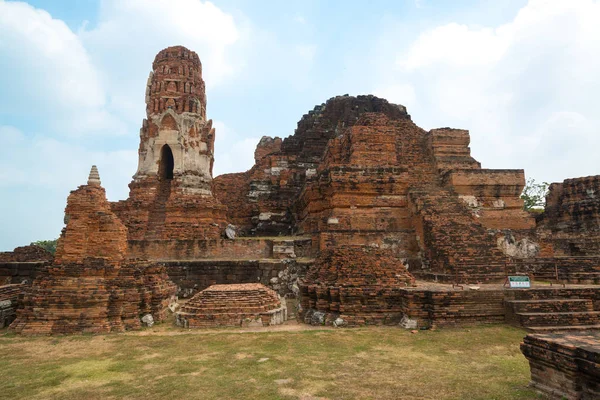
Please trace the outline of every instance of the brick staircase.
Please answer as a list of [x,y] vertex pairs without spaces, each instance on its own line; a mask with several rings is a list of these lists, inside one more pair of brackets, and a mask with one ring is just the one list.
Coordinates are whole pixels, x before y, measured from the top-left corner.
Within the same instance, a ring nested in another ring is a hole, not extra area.
[[424,252],[424,265],[420,275],[424,278],[444,281],[475,282],[482,281],[501,280],[504,276],[506,258],[496,245],[495,240],[470,212],[456,195],[450,191],[445,189],[411,191],[410,196],[422,224],[423,235],[421,239]]
[[513,289],[505,290],[505,313],[506,322],[516,326],[524,327],[531,331],[540,332],[566,330],[577,330],[600,329],[600,287],[560,288],[554,287],[530,289]]
[[171,179],[165,179],[160,182],[159,187],[153,207],[150,211],[145,237],[146,240],[153,240],[162,239],[162,233],[166,216],[166,204],[170,196],[171,190]]

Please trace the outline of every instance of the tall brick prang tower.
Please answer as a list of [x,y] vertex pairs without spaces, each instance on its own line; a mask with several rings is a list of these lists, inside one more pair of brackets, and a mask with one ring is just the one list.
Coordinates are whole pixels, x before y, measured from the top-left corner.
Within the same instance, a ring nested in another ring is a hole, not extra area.
[[215,133],[211,120],[206,120],[206,105],[205,84],[202,78],[202,65],[197,54],[180,45],[161,50],[155,58],[148,80],[145,99],[147,116],[140,131],[140,139],[138,168],[130,185],[130,195],[128,200],[113,204],[113,209],[129,228],[129,241],[184,240],[199,240],[217,238],[225,227],[225,207],[212,195],[212,175]]
[[140,133],[140,140],[138,171],[134,177],[136,183],[152,176],[169,179],[174,178],[179,181],[185,193],[211,195],[212,172],[215,134],[211,120],[206,121],[206,105],[205,84],[202,78],[202,68],[198,54],[180,46],[168,48],[159,52],[153,63],[153,69],[150,73],[146,90],[146,106],[147,116]]

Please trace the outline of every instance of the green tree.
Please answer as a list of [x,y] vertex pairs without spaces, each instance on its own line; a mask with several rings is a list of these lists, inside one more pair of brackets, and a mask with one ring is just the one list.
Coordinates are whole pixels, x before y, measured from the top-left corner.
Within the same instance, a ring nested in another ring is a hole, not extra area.
[[520,197],[524,200],[524,210],[530,211],[543,210],[545,206],[545,199],[548,192],[549,185],[547,182],[537,183],[532,177],[526,181],[526,184]]
[[55,255],[58,239],[53,239],[55,240],[45,240],[32,242],[31,245],[36,245],[43,248],[49,252]]

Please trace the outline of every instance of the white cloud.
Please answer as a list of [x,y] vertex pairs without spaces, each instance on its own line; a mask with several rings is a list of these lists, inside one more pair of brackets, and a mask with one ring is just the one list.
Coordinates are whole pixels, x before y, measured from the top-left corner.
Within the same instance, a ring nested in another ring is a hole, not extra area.
[[484,65],[498,61],[506,50],[511,41],[511,31],[505,27],[494,29],[485,28],[473,30],[467,26],[452,23],[434,29],[421,35],[406,54],[401,55],[398,60],[398,64],[409,70],[426,67],[432,64],[445,64],[455,67],[461,67],[477,65]]
[[377,88],[372,91],[372,94],[379,97],[387,99],[391,103],[404,105],[406,107],[410,110],[411,107],[416,104],[416,96],[414,88],[411,84],[398,83],[394,84]]
[[252,137],[248,138],[243,137],[230,129],[223,123],[219,121],[215,121],[213,125],[216,131],[215,148],[215,161],[213,173],[214,177],[225,173],[242,172],[249,170],[254,164],[254,151],[260,139]]
[[160,49],[173,45],[182,44],[198,52],[204,64],[203,74],[209,87],[218,85],[236,73],[236,67],[243,64],[229,57],[228,49],[239,40],[240,33],[233,18],[208,1],[192,0],[155,0],[151,2],[136,0],[102,0],[99,21],[95,28],[74,33],[62,20],[55,19],[47,12],[25,3],[0,1],[0,57],[4,60],[0,65],[0,81],[4,92],[12,95],[0,98],[0,112],[13,116],[42,117],[49,123],[48,127],[61,134],[78,135],[89,133],[111,135],[131,132],[131,124],[139,125],[144,115],[145,82],[154,56]]
[[83,146],[47,137],[39,136],[29,137],[13,126],[0,126],[0,134],[7,145],[2,147],[0,162],[0,187],[19,186],[55,190],[65,193],[86,182],[90,167],[94,164],[98,165],[104,186],[112,188],[108,193],[109,197],[114,200],[128,197],[127,184],[136,170],[137,154],[135,150],[125,150],[106,151],[90,150]]
[[292,19],[296,22],[300,24],[306,24],[306,22],[305,18],[301,15],[297,15]]
[[[595,105],[600,83],[597,78],[600,67],[600,2],[588,0],[531,0],[510,22],[496,27],[473,27],[452,22],[424,32],[404,51],[396,53],[387,68],[390,72],[372,84],[381,93],[392,97],[397,92],[408,99],[396,98],[395,102],[416,103],[408,109],[416,123],[428,129],[447,125],[470,129],[473,154],[487,168],[524,168],[527,175],[539,180],[560,181],[569,177],[600,174],[600,160],[596,154],[600,131],[600,122]],[[411,85],[415,91],[401,90]]]
[[[251,38],[233,17],[208,1],[194,0],[102,0],[97,24],[89,29],[86,24],[77,32],[73,32],[63,21],[54,18],[47,12],[27,4],[0,0],[0,84],[3,94],[0,98],[0,116],[8,116],[0,122],[0,132],[4,145],[0,151],[0,188],[8,194],[1,201],[2,208],[15,212],[2,216],[1,226],[19,226],[17,234],[0,234],[0,245],[6,249],[34,240],[56,237],[62,225],[62,212],[68,192],[85,183],[91,164],[97,164],[110,201],[126,198],[128,194],[127,186],[136,168],[137,133],[145,113],[144,97],[147,77],[155,54],[164,47],[181,44],[197,51],[203,63],[203,74],[209,88],[227,81],[237,74],[244,64],[235,58],[230,49],[242,39],[245,44],[251,43]],[[246,143],[235,136],[236,145],[221,147],[227,155],[224,161],[232,165],[229,170],[248,167],[244,160],[254,152],[243,147]],[[21,130],[6,124],[26,120]],[[101,138],[126,133],[124,138],[105,140]],[[79,136],[91,133],[97,137],[83,139]]]
[[0,225],[13,227],[0,232],[0,250],[9,250],[18,245],[28,244],[32,241],[57,238],[62,226],[63,212],[69,192],[86,183],[91,165],[97,164],[103,185],[107,190],[107,197],[111,200],[125,199],[129,193],[127,185],[136,169],[136,151],[105,151],[91,150],[79,145],[47,137],[26,135],[16,128],[9,126],[0,126],[0,133],[5,145],[0,148],[0,191],[9,194],[0,200],[3,209],[11,211],[3,213]]
[[310,62],[313,61],[314,57],[316,53],[317,47],[316,45],[302,44],[304,45],[297,45],[295,49],[296,49],[296,52],[300,59]]
[[89,30],[83,30],[79,35],[94,61],[103,71],[102,80],[110,94],[109,106],[112,112],[133,123],[140,123],[145,108],[144,104],[145,84],[155,55],[164,48],[175,45],[182,45],[197,52],[203,64],[203,76],[209,89],[226,81],[237,73],[241,63],[234,59],[228,50],[240,39],[240,32],[233,17],[220,9],[210,2],[197,0],[103,0],[101,4],[99,20],[96,26]]
[[98,72],[78,37],[69,29],[63,21],[52,18],[46,11],[35,8],[25,3],[9,2],[0,1],[0,56],[3,61],[0,65],[0,82],[6,95],[0,96],[0,112],[15,116],[21,116],[47,119],[50,128],[69,134],[75,134],[98,131],[110,127],[109,133],[123,133],[123,128],[117,120],[105,114],[106,94]]

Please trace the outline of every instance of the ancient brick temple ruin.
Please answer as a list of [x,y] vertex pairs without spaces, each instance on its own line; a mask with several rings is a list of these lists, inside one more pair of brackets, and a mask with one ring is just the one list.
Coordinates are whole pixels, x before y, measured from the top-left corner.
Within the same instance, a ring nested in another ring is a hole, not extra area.
[[[526,182],[523,169],[486,169],[470,155],[470,132],[462,129],[443,128],[426,131],[414,123],[406,108],[373,96],[336,96],[302,116],[293,135],[286,138],[262,137],[255,151],[255,166],[245,172],[213,176],[215,130],[207,116],[207,103],[200,59],[196,53],[178,45],[158,52],[146,88],[146,116],[141,127],[138,165],[126,201],[108,202],[95,169],[88,182],[69,195],[65,223],[55,258],[20,250],[0,256],[0,282],[12,287],[0,290],[19,310],[5,308],[6,322],[16,316],[11,328],[26,333],[107,332],[140,327],[140,317],[150,313],[156,321],[166,317],[166,306],[175,291],[181,300],[191,298],[176,315],[181,326],[198,327],[221,324],[239,325],[249,318],[266,325],[286,318],[279,297],[297,300],[299,308],[290,312],[306,323],[399,324],[420,328],[478,322],[507,322],[541,332],[566,328],[589,329],[600,325],[599,283],[600,279],[600,176],[571,179],[551,185],[544,214],[524,212],[520,195]],[[583,286],[515,291],[500,287],[509,274]]]

